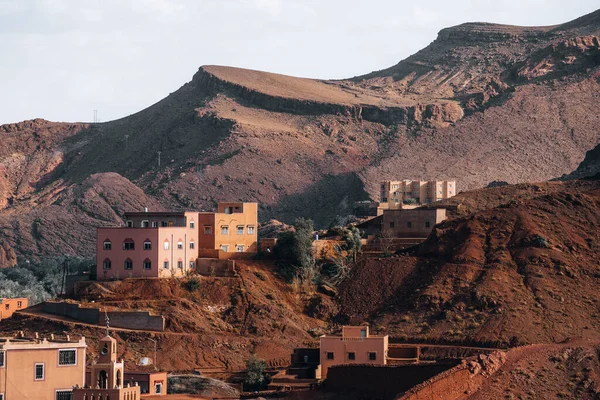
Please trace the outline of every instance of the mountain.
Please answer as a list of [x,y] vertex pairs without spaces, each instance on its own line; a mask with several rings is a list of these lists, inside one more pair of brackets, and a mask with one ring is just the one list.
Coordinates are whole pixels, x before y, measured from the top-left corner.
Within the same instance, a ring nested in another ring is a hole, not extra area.
[[[33,210],[48,207],[96,173],[116,173],[142,190],[145,196],[136,206],[155,201],[165,209],[213,209],[219,200],[259,201],[261,221],[275,218],[289,224],[297,215],[315,218],[317,227],[326,227],[335,216],[351,213],[353,201],[377,197],[379,181],[388,178],[456,178],[461,190],[480,188],[495,180],[514,183],[546,180],[575,171],[587,151],[599,144],[597,105],[600,97],[599,11],[566,24],[552,27],[526,28],[473,22],[442,30],[430,46],[389,69],[350,79],[323,81],[220,66],[202,66],[190,81],[164,99],[139,113],[114,121],[95,124],[68,124],[36,120],[0,126],[0,216],[3,226],[1,247],[6,254],[29,256],[18,239],[22,233],[14,228]],[[88,233],[101,219],[90,218],[75,228]],[[50,255],[58,250],[33,235],[38,248]],[[69,237],[64,225],[58,224],[56,235]]]

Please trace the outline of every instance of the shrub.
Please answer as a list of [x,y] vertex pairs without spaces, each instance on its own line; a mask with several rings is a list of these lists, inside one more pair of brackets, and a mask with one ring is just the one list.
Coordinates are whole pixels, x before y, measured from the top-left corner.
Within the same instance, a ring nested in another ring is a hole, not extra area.
[[267,364],[265,360],[257,358],[254,354],[250,359],[246,360],[246,376],[243,382],[245,391],[251,391],[260,390],[266,387],[268,383],[268,375],[266,374]]
[[279,234],[278,240],[273,250],[275,256],[279,261],[280,272],[290,280],[300,271],[314,266],[314,260],[312,252],[313,231],[314,231],[313,221],[309,219],[299,218],[294,222],[294,231],[286,231]]
[[185,289],[191,292],[198,290],[201,286],[201,282],[198,278],[194,277],[193,277],[189,279],[183,284]]

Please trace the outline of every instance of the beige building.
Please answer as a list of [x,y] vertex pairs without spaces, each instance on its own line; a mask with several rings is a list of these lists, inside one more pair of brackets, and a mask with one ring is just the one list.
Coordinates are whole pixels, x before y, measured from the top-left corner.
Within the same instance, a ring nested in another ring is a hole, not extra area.
[[436,209],[396,209],[384,210],[382,218],[381,232],[390,234],[388,236],[396,238],[425,238],[429,236],[434,226],[440,223],[446,219],[446,209],[442,208]]
[[85,338],[75,341],[70,341],[68,336],[65,340],[13,338],[0,338],[0,400],[21,400],[25,399],[48,400],[72,400],[73,385],[83,385],[85,378],[86,352],[86,345]]
[[433,180],[429,181],[417,180],[403,180],[399,181],[383,181],[380,186],[380,206],[385,209],[392,209],[409,208],[412,206],[427,204],[452,197],[457,194],[456,185],[456,181],[452,180],[441,181]]
[[388,341],[388,336],[377,336],[369,335],[369,326],[343,326],[342,331],[342,336],[324,335],[320,337],[320,365],[317,369],[316,374],[316,379],[326,379],[328,368],[335,365],[350,364],[362,364],[383,365],[387,365]]
[[100,356],[97,362],[92,365],[91,372],[91,387],[83,385],[73,388],[72,400],[94,400],[98,399],[123,400],[140,400],[141,391],[136,381],[133,385],[124,382],[124,364],[123,360],[117,362],[117,347],[116,340],[109,335],[99,341],[100,351]]
[[195,270],[197,258],[247,258],[257,254],[257,242],[258,208],[257,203],[219,203],[217,212],[130,212],[125,214],[125,227],[97,228],[96,275],[98,280],[146,277],[174,277],[183,276]]
[[0,301],[0,320],[7,318],[10,318],[15,311],[23,309],[28,307],[28,298],[2,298]]

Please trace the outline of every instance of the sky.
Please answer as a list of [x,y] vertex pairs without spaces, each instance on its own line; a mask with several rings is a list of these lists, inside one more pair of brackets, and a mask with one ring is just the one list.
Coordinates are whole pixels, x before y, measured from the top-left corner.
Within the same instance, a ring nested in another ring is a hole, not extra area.
[[431,0],[425,1],[383,0],[14,0],[0,0],[0,125],[35,118],[43,118],[53,121],[93,121],[95,109],[100,121],[114,120],[139,111],[157,102],[189,81],[201,65],[226,65],[319,79],[346,78],[389,67],[426,46],[435,39],[440,29],[466,22],[488,22],[531,26],[560,24],[599,9],[598,0]]

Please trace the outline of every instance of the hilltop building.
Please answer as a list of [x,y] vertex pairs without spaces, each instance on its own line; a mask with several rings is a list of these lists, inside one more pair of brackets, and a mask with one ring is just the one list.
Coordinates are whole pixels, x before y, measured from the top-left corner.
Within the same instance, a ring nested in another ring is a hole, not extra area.
[[196,269],[197,259],[208,258],[226,259],[247,258],[257,253],[257,228],[258,220],[256,203],[219,203],[217,213],[192,212],[130,212],[124,215],[126,227],[97,228],[97,237],[96,278],[100,280],[133,277],[171,277],[182,276]]
[[456,181],[452,180],[441,181],[435,180],[426,181],[420,180],[402,180],[400,181],[382,181],[380,188],[380,206],[384,209],[395,209],[408,208],[438,201],[452,197],[457,194],[456,187]]
[[446,209],[441,208],[435,209],[396,209],[384,210],[382,218],[382,231],[389,232],[391,237],[400,238],[427,238],[433,229],[434,226],[446,219]]
[[73,385],[83,385],[85,376],[86,345],[85,338],[72,342],[67,335],[66,340],[17,338],[0,338],[0,399],[72,400]]
[[97,362],[92,365],[91,374],[92,387],[74,387],[72,391],[72,400],[108,399],[123,400],[136,400],[140,399],[141,390],[136,381],[133,385],[124,382],[124,361],[117,362],[117,345],[115,339],[108,335],[100,340],[100,356]]
[[388,336],[378,336],[370,335],[368,326],[343,326],[341,336],[327,335],[320,336],[320,365],[317,369],[316,374],[317,379],[326,379],[328,370],[332,365],[356,364],[386,365],[388,353]]
[[0,321],[6,318],[10,318],[15,311],[23,309],[28,307],[28,298],[2,298],[0,301]]

